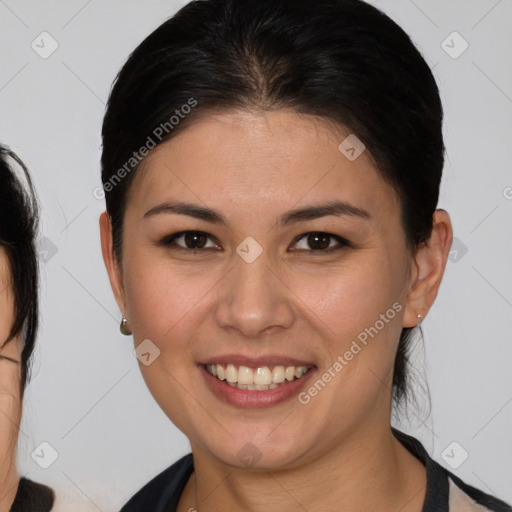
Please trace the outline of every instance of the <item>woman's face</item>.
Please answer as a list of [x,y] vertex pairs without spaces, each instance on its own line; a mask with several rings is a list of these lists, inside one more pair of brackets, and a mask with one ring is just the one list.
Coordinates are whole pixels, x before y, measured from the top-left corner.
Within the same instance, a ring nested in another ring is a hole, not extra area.
[[[131,185],[124,219],[122,280],[111,273],[121,287],[116,297],[140,347],[140,368],[151,393],[168,417],[189,437],[193,449],[238,467],[284,468],[310,461],[340,445],[350,435],[382,425],[388,428],[394,358],[401,329],[410,320],[404,319],[410,287],[416,272],[413,258],[407,250],[399,203],[394,192],[371,165],[364,151],[356,160],[349,144],[344,154],[338,146],[350,134],[320,118],[283,111],[269,113],[227,113],[201,118],[150,154]],[[252,390],[233,387],[206,372],[205,364],[219,363],[233,381],[268,383],[273,378],[273,389]],[[170,204],[193,204],[199,215],[177,214]],[[290,366],[311,368],[303,377],[292,381]],[[342,203],[330,211],[312,211],[334,201]],[[202,232],[184,236],[170,237],[188,231]],[[204,210],[214,211],[224,222]]]

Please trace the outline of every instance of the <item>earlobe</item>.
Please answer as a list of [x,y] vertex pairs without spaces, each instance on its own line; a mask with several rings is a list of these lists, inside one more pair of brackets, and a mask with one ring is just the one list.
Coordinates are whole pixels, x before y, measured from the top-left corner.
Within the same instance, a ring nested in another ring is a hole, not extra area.
[[109,278],[112,290],[120,310],[124,313],[126,310],[124,288],[123,284],[122,273],[113,248],[113,236],[111,219],[109,214],[106,211],[101,214],[99,219],[101,243],[102,253],[104,262]]
[[414,259],[414,269],[412,276],[403,323],[403,327],[415,327],[418,323],[418,315],[424,320],[437,295],[441,283],[453,237],[453,233],[449,215],[445,210],[439,209],[434,212],[433,220],[434,224],[430,238],[418,247]]

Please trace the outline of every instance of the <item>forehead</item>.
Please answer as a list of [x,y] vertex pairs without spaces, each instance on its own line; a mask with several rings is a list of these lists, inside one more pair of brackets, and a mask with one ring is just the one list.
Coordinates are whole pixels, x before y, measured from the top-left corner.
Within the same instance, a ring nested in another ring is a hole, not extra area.
[[271,112],[231,112],[211,114],[196,120],[171,139],[155,148],[146,158],[137,172],[130,190],[128,206],[142,209],[159,200],[166,200],[168,195],[183,197],[218,205],[237,204],[253,211],[264,211],[271,205],[277,208],[291,207],[294,203],[338,198],[370,204],[397,203],[394,192],[373,165],[369,154],[364,151],[356,159],[349,159],[338,147],[352,134],[344,127],[320,117],[282,110]]

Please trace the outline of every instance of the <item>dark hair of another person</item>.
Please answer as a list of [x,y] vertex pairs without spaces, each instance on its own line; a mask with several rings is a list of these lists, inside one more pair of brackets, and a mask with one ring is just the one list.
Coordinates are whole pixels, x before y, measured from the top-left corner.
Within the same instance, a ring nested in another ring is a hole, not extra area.
[[[0,245],[6,253],[11,276],[14,299],[15,318],[9,336],[7,340],[1,340],[2,344],[9,342],[18,335],[23,334],[23,346],[21,356],[21,393],[22,397],[29,374],[29,363],[34,347],[37,334],[39,313],[38,308],[38,263],[35,242],[38,226],[38,205],[28,170],[18,156],[7,147],[0,145]],[[9,158],[17,164],[23,171],[27,187],[25,187],[9,164]]]
[[[318,115],[344,126],[361,140],[379,173],[395,190],[400,200],[403,225],[409,250],[413,253],[431,234],[444,161],[442,129],[443,112],[437,85],[429,67],[404,30],[378,9],[360,0],[197,0],[189,3],[147,37],[132,53],[116,78],[109,99],[103,125],[102,179],[107,207],[113,226],[114,247],[118,261],[122,266],[122,227],[127,195],[138,166],[133,157],[140,147],[163,143],[198,118],[213,111],[246,110],[274,111],[287,108],[299,113]],[[413,328],[403,328],[394,366],[393,391],[396,406],[411,392],[407,383],[409,351]],[[155,129],[167,122],[165,137],[155,137]],[[183,108],[192,100],[197,105],[193,108]],[[168,120],[179,115],[171,127]]]
[[[14,300],[14,321],[7,340],[1,340],[2,346],[21,334],[23,338],[23,346],[21,356],[21,398],[22,400],[29,373],[29,364],[33,351],[38,329],[38,300],[39,294],[38,280],[39,276],[36,246],[39,212],[36,196],[28,170],[16,154],[7,147],[0,144],[0,245],[6,252],[11,277]],[[19,482],[17,493],[9,512],[43,512],[51,510],[55,499],[55,493],[50,487],[22,477]],[[25,187],[9,164],[9,159],[13,160],[23,171],[27,186]]]

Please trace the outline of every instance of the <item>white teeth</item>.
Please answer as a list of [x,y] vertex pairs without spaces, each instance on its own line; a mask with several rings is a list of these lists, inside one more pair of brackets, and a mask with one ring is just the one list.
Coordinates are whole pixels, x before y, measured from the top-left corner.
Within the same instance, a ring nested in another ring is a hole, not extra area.
[[226,380],[231,383],[236,383],[238,380],[238,373],[234,365],[232,364],[228,364],[226,368],[225,377],[226,375]]
[[220,380],[226,380],[228,384],[239,389],[260,390],[274,389],[286,381],[292,381],[302,377],[311,368],[307,366],[288,366],[278,365],[272,368],[265,366],[259,367],[254,370],[250,367],[241,365],[237,368],[234,364],[228,364],[224,366],[220,364],[208,364],[205,369],[212,375],[216,377]]
[[296,367],[295,372],[295,377],[298,378],[302,377],[307,371],[307,367]]
[[273,384],[274,383],[280,383],[284,382],[285,378],[285,370],[284,366],[275,366],[273,370],[272,377]]
[[285,376],[286,380],[290,381],[294,380],[295,376],[295,368],[294,366],[290,366],[286,368],[285,372]]
[[238,372],[238,378],[237,380],[238,384],[245,385],[252,385],[253,383],[253,370],[250,368],[246,366],[240,366]]
[[272,382],[272,373],[268,367],[258,367],[254,373],[254,384],[256,385],[260,385],[269,386]]

